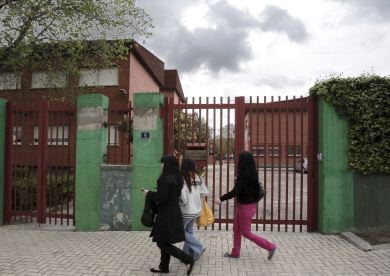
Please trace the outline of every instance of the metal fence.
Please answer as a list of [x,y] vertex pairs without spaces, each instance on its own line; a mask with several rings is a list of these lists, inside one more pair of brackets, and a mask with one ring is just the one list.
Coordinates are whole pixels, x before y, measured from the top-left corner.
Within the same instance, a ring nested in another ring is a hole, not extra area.
[[10,102],[7,106],[7,124],[6,133],[7,137],[5,179],[5,222],[32,222],[74,225],[75,193],[75,148],[76,118],[74,109],[71,105],[63,103],[50,103],[44,102],[38,105],[16,105]]
[[305,97],[288,99],[260,98],[248,98],[246,103],[244,97],[228,98],[198,98],[186,103],[174,103],[172,99],[165,99],[164,117],[165,121],[165,140],[164,147],[165,153],[172,153],[177,155],[181,158],[187,156],[195,159],[210,190],[208,201],[215,215],[215,223],[210,227],[214,229],[229,228],[229,223],[233,223],[235,200],[230,200],[218,206],[214,204],[216,198],[231,190],[234,185],[238,153],[244,150],[252,152],[256,161],[260,180],[264,185],[267,191],[267,195],[258,205],[256,215],[253,219],[256,229],[261,228],[282,231],[312,231],[315,214],[312,209],[317,205],[313,201],[313,188],[315,184],[312,174],[314,169],[313,148],[312,121],[308,112],[313,112],[313,100]]
[[132,132],[133,112],[133,108],[130,101],[130,104],[118,102],[114,102],[109,104],[107,132],[108,133],[107,142],[107,151],[105,159],[105,163],[110,164],[116,164],[127,165],[131,164],[132,160]]

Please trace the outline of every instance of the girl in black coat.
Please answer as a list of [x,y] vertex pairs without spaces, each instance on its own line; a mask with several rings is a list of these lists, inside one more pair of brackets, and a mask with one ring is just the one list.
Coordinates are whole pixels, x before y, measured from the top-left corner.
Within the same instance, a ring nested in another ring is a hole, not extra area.
[[165,156],[160,160],[163,165],[162,174],[157,181],[157,192],[144,190],[145,195],[158,206],[156,218],[150,235],[157,244],[161,251],[161,257],[159,269],[151,268],[151,272],[162,273],[169,273],[169,264],[171,255],[175,257],[184,263],[190,265],[187,274],[188,276],[191,272],[194,264],[194,258],[172,244],[184,241],[185,237],[181,211],[179,205],[179,197],[180,197],[183,184],[177,159],[173,156]]

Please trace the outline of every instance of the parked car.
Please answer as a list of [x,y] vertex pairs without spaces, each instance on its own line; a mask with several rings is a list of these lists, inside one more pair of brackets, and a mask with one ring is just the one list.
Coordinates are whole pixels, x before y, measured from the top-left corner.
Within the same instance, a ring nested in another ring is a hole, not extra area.
[[232,154],[228,154],[230,155],[224,154],[226,155],[222,158],[225,160],[229,159],[232,160],[234,159],[234,155]]
[[296,171],[300,171],[300,173],[303,168],[303,173],[307,173],[308,162],[308,158],[304,158],[302,159],[301,159],[296,163],[295,168]]

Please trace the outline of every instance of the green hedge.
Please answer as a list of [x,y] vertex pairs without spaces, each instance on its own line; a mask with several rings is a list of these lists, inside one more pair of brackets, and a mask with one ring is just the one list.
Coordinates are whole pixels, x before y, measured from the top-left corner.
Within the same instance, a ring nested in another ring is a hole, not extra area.
[[349,125],[349,164],[351,168],[360,173],[365,174],[390,174],[390,78],[373,75],[364,75],[354,78],[350,78],[332,77],[326,80],[317,82],[310,90],[310,95],[317,95],[322,97],[335,107],[337,113],[348,121]]

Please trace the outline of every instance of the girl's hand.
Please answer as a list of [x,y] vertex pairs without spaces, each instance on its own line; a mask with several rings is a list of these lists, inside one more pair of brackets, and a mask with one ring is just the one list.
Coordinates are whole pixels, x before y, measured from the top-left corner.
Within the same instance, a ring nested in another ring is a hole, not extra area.
[[149,191],[150,190],[142,189],[142,191],[144,194],[145,197]]
[[219,198],[216,198],[215,200],[215,204],[219,205],[220,203],[221,205],[221,202]]

